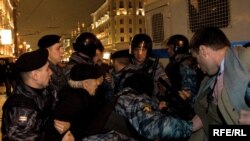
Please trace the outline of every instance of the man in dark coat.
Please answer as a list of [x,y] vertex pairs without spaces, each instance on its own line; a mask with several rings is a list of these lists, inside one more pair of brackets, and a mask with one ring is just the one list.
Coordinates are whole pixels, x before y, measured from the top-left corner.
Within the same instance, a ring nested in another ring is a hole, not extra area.
[[68,82],[68,85],[64,87],[59,95],[60,95],[59,99],[56,105],[54,112],[54,118],[59,120],[66,121],[71,123],[70,130],[74,136],[77,141],[81,140],[86,134],[88,127],[98,110],[97,103],[95,95],[97,87],[102,83],[103,77],[101,73],[97,71],[97,70],[93,65],[85,64],[77,64],[72,67],[70,74],[70,78]]

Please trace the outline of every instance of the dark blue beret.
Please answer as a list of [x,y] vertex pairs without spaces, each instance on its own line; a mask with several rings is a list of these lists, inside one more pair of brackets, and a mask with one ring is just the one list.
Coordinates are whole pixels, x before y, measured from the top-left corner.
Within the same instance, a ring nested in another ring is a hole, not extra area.
[[60,38],[62,38],[58,35],[54,35],[52,34],[50,35],[46,35],[40,38],[38,42],[38,47],[41,48],[47,48],[55,44],[55,43],[59,43],[60,42]]
[[80,81],[88,79],[96,79],[102,76],[102,73],[99,71],[98,70],[95,66],[88,64],[77,64],[73,66],[70,72],[70,78],[75,81]]
[[130,53],[129,55],[129,50],[127,49],[125,50],[121,50],[117,51],[112,54],[111,55],[111,59],[120,58],[125,58],[129,57]]
[[47,63],[48,59],[48,51],[45,49],[39,49],[34,51],[25,53],[20,56],[15,63],[15,70],[17,73],[22,72],[27,72],[38,69],[45,65]]

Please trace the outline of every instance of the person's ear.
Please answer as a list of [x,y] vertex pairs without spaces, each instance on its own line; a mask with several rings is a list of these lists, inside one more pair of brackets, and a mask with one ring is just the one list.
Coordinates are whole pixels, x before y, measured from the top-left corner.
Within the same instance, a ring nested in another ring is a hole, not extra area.
[[36,70],[34,70],[30,72],[30,77],[31,75],[32,79],[36,81],[38,78],[38,71]]
[[204,45],[200,45],[199,50],[200,50],[200,54],[203,56],[207,57],[209,53],[209,52],[206,46]]
[[87,89],[88,87],[88,82],[89,81],[85,80],[81,83],[84,83],[82,84],[84,89]]

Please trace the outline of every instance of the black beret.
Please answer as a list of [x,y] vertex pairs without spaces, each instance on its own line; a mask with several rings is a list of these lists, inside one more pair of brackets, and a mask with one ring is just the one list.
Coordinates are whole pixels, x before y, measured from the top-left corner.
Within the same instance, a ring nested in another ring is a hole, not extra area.
[[112,54],[111,55],[111,59],[120,58],[125,58],[129,57],[130,53],[129,55],[129,50],[127,49],[125,50],[121,50],[117,51]]
[[38,47],[41,48],[47,48],[55,44],[55,43],[59,43],[60,41],[60,39],[61,37],[57,35],[52,35],[54,34],[50,35],[46,35],[40,38],[38,42]]
[[45,49],[39,49],[34,51],[25,53],[20,56],[15,63],[15,70],[17,73],[20,72],[27,72],[38,69],[45,65],[47,63],[48,59],[48,51]]
[[99,71],[98,70],[95,66],[87,64],[77,64],[73,66],[70,72],[70,79],[74,80],[75,81],[80,81],[88,79],[96,79],[102,76],[102,73]]

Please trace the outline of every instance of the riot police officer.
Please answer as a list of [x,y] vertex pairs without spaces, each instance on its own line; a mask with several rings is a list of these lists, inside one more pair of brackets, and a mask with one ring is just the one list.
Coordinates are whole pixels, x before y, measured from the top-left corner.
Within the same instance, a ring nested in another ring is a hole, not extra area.
[[146,34],[136,34],[133,38],[131,42],[131,63],[135,65],[136,67],[136,69],[141,70],[147,73],[152,78],[154,82],[154,86],[153,97],[158,99],[160,96],[165,94],[165,91],[159,82],[159,78],[161,78],[165,81],[168,82],[168,79],[166,73],[165,73],[163,65],[159,62],[157,58],[153,58],[152,52],[153,44],[152,39]]
[[66,71],[64,72],[67,77],[67,79],[69,79],[70,73],[71,68],[76,64],[82,63],[87,64],[94,65],[94,64],[93,58],[95,57],[98,46],[102,45],[100,41],[93,33],[87,32],[83,32],[78,36],[73,44],[73,48],[75,52],[72,53],[69,59],[69,62],[68,62]]
[[93,64],[93,60],[92,60],[96,53],[96,50],[100,42],[94,34],[89,32],[83,32],[78,36],[73,44],[73,48],[75,52],[70,56],[69,62],[70,64],[73,63],[73,64],[82,63]]
[[166,66],[165,71],[167,74],[174,92],[175,93],[180,95],[182,99],[187,100],[192,104],[193,102],[198,89],[198,82],[199,84],[198,77],[198,72],[197,63],[195,59],[191,56],[189,49],[189,42],[187,38],[183,35],[177,34],[170,37],[169,38],[166,44],[170,59],[169,64]]

